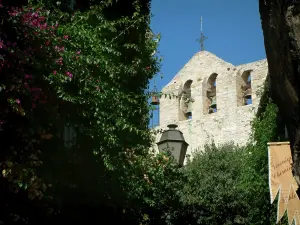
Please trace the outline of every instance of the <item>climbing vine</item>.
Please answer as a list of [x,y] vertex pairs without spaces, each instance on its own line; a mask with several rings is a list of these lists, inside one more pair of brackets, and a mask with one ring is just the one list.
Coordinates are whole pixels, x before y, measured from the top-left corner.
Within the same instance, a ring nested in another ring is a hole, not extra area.
[[[141,163],[133,164],[133,157],[142,162],[141,157],[147,158],[151,137],[147,126],[149,121],[147,98],[145,91],[149,81],[159,69],[159,61],[157,56],[153,54],[157,46],[157,42],[149,27],[149,16],[145,11],[145,5],[135,1],[130,7],[132,14],[123,16],[111,13],[119,3],[111,1],[91,4],[83,10],[65,11],[49,2],[38,1],[18,2],[3,1],[0,10],[0,18],[3,23],[0,32],[0,106],[1,178],[7,185],[7,193],[20,193],[25,191],[30,199],[55,199],[54,205],[60,202],[64,217],[78,221],[83,213],[75,213],[83,199],[89,207],[95,199],[105,205],[112,204],[116,207],[129,207],[126,202],[133,198],[145,205],[152,204],[153,200],[146,200],[144,194],[136,197],[124,190],[135,192],[133,188],[148,176],[141,168],[148,169]],[[6,202],[0,202],[8,212],[5,221],[10,221],[12,213],[22,219],[28,216],[24,210],[18,211],[18,207],[6,208]],[[71,126],[76,134],[76,141],[66,147],[63,133],[67,126]],[[72,209],[62,206],[82,193],[88,193],[83,198],[77,197]],[[133,168],[137,166],[141,173],[130,182],[128,177],[134,174]],[[17,205],[8,198],[7,202]],[[133,204],[132,208],[139,208]]]

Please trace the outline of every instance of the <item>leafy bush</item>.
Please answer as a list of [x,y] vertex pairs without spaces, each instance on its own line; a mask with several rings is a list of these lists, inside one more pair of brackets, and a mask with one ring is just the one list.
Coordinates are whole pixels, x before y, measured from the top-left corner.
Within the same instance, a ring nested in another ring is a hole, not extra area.
[[[237,146],[232,143],[217,146],[213,143],[197,150],[192,160],[187,165],[184,171],[187,180],[181,192],[180,202],[192,211],[186,211],[184,217],[190,222],[185,224],[222,224],[226,225],[237,224],[275,224],[276,220],[276,201],[271,206],[270,201],[268,178],[268,165],[267,142],[278,141],[277,126],[276,121],[278,114],[278,110],[276,105],[272,103],[268,103],[263,111],[252,121],[252,133],[249,142],[246,146],[242,147]],[[281,224],[287,224],[286,217]],[[200,209],[205,209],[204,213]]]
[[247,219],[250,224],[275,224],[276,220],[276,204],[270,205],[270,198],[268,180],[268,161],[267,142],[278,141],[277,126],[276,120],[278,115],[278,109],[276,105],[272,103],[269,103],[261,114],[252,121],[252,132],[251,137],[246,149],[250,154],[245,154],[244,160],[246,165],[242,168],[242,181],[241,186],[246,192],[245,200],[248,202],[249,206]]
[[[134,155],[139,161],[147,160],[151,137],[147,126],[149,121],[147,97],[144,93],[149,81],[159,69],[158,57],[152,54],[157,46],[150,29],[149,20],[149,1],[17,1],[0,1],[0,18],[2,22],[0,34],[0,129],[1,151],[1,184],[7,184],[7,191],[1,193],[1,197],[14,196],[1,201],[1,211],[5,211],[5,218],[1,216],[0,220],[10,224],[12,213],[19,223],[22,219],[32,221],[33,217],[29,217],[23,206],[16,211],[18,202],[20,192],[41,205],[47,202],[50,206],[45,207],[51,211],[61,212],[58,217],[53,213],[49,213],[50,217],[56,218],[62,223],[82,222],[89,218],[99,219],[99,212],[113,224],[113,219],[120,221],[125,217],[136,222],[135,214],[122,213],[124,208],[140,213],[143,206],[156,201],[144,197],[134,198],[128,191],[135,192],[134,188],[144,188],[140,182],[144,175],[144,163],[132,165],[127,151],[135,151]],[[66,146],[61,134],[68,125],[76,130],[76,143]],[[73,6],[64,11],[59,6],[60,2],[65,7],[71,2]],[[72,10],[74,4],[78,9]],[[132,179],[131,174],[137,177]]]
[[243,224],[247,213],[247,202],[244,201],[244,192],[240,187],[242,168],[244,165],[243,155],[244,157],[244,150],[231,143],[223,145],[217,147],[213,142],[211,145],[206,145],[202,151],[198,150],[195,154],[192,161],[187,164],[185,172],[188,180],[182,191],[181,199],[185,204],[192,205],[201,205],[210,213],[198,219],[198,224],[220,224],[221,221],[224,224]]

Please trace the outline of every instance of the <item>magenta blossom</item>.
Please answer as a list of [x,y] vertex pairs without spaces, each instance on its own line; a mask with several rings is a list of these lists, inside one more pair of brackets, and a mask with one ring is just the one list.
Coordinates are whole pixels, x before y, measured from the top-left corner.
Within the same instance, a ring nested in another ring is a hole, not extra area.
[[71,78],[73,77],[73,74],[69,72],[65,72],[67,73],[65,74]]
[[60,46],[55,46],[55,50],[58,52],[63,52],[64,50],[64,46],[58,47]]
[[24,78],[27,79],[32,79],[34,77],[32,75],[26,74],[25,74]]
[[56,63],[60,65],[63,65],[63,60],[61,56],[57,61],[56,59]]
[[22,102],[18,99],[15,100],[17,104],[20,104]]
[[53,74],[56,75],[57,73],[56,69],[55,71],[54,69]]
[[0,49],[4,47],[3,40],[0,40]]
[[78,56],[81,52],[82,51],[77,51],[76,53]]

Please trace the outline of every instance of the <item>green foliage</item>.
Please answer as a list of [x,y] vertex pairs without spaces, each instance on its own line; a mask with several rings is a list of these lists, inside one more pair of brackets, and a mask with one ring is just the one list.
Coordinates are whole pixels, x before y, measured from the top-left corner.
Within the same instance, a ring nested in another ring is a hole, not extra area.
[[[7,63],[2,69],[1,80],[1,89],[12,90],[8,95],[0,93],[0,122],[5,119],[5,125],[0,133],[3,167],[8,165],[10,169],[2,170],[2,177],[11,186],[17,183],[29,190],[27,194],[33,193],[35,197],[41,198],[43,203],[48,202],[50,210],[57,210],[61,212],[59,221],[77,222],[84,221],[86,217],[97,218],[96,210],[109,220],[127,218],[136,222],[144,208],[165,206],[169,200],[163,198],[161,193],[168,194],[168,174],[177,173],[176,165],[164,167],[157,162],[159,158],[151,156],[148,151],[151,141],[149,125],[147,97],[144,93],[149,81],[159,69],[158,58],[153,54],[158,44],[149,26],[148,4],[144,1],[124,2],[95,2],[82,10],[65,10],[46,1],[31,1],[29,5],[23,7],[11,8],[12,13],[6,8],[1,8],[7,36],[16,42],[16,48],[8,47],[9,40],[5,40],[4,47],[17,54],[12,57],[4,56]],[[24,87],[20,84],[20,89],[14,90],[15,83],[25,82],[24,75],[29,73],[32,80],[28,83],[43,90],[47,100],[42,105],[41,101],[33,102],[33,95],[24,91]],[[66,126],[72,126],[76,132],[76,142],[69,146],[65,146],[61,134]],[[150,187],[144,175],[156,182]],[[28,145],[31,151],[24,152],[23,147]],[[115,212],[110,218],[105,212]],[[28,47],[31,55],[25,55]],[[165,180],[165,183],[155,183],[159,180]],[[123,4],[130,9],[124,11]],[[137,161],[132,164],[132,156]],[[33,168],[31,160],[37,164]],[[163,199],[156,203],[157,198]],[[12,192],[9,190],[2,195]],[[123,216],[122,210],[127,211]],[[18,62],[22,62],[20,69]],[[52,138],[40,138],[46,136]]]
[[143,157],[133,157],[130,164],[126,169],[126,180],[130,176],[130,181],[127,180],[127,187],[126,191],[128,194],[130,199],[135,199],[143,215],[148,215],[148,223],[157,224],[165,221],[165,214],[180,206],[179,203],[179,193],[183,186],[184,180],[183,171],[174,160],[164,153],[158,154],[149,154]]
[[[197,150],[192,160],[188,163],[184,172],[187,178],[180,196],[181,203],[190,207],[188,208],[194,208],[194,212],[186,212],[185,218],[190,218],[189,221],[194,224],[275,224],[276,220],[276,202],[270,205],[270,198],[268,180],[268,164],[267,143],[278,139],[277,128],[277,123],[278,109],[276,105],[270,102],[265,104],[265,109],[252,121],[252,134],[248,143],[244,148],[230,143],[223,145],[217,146],[213,143]],[[197,214],[199,205],[209,211],[201,215]],[[287,219],[283,218],[282,224],[287,224]],[[197,219],[193,218],[193,214]]]
[[242,186],[246,191],[246,198],[249,203],[249,209],[248,220],[253,224],[275,224],[276,218],[276,204],[272,205],[270,203],[270,198],[268,180],[268,163],[267,142],[277,141],[277,126],[276,121],[278,114],[278,109],[276,105],[270,102],[266,107],[264,112],[258,117],[253,120],[251,141],[247,147],[247,151],[252,154],[245,154],[245,166],[243,169],[243,181]]
[[[21,2],[11,8],[12,12],[7,11],[11,6],[1,8],[0,16],[4,24],[0,34],[0,45],[7,52],[0,57],[5,63],[1,64],[0,93],[1,184],[5,184],[6,190],[0,196],[6,199],[0,203],[6,214],[33,218],[25,209],[29,206],[25,204],[17,212],[6,205],[18,205],[14,192],[23,197],[22,203],[35,198],[39,206],[46,204],[45,208],[49,216],[38,222],[52,218],[58,224],[73,222],[84,223],[87,218],[101,220],[109,219],[116,224],[126,221],[132,224],[275,224],[275,205],[271,206],[269,200],[267,161],[267,142],[277,140],[276,126],[277,108],[273,103],[261,104],[266,107],[252,123],[252,135],[247,146],[243,147],[227,144],[222,146],[208,145],[202,151],[198,151],[186,167],[181,168],[165,154],[152,154],[149,150],[151,143],[151,132],[148,128],[149,119],[146,88],[150,79],[160,70],[160,59],[154,53],[157,47],[159,38],[152,34],[149,24],[149,6],[143,1],[72,1],[33,1],[21,9]],[[61,135],[67,125],[73,127],[76,132],[76,143],[66,146]],[[44,93],[44,102],[37,99],[34,93],[27,90],[28,86]],[[176,98],[174,94],[155,93],[160,97]],[[54,212],[62,212],[58,218]]]
[[241,169],[244,165],[244,161],[243,159],[244,153],[242,149],[232,144],[228,144],[217,147],[213,142],[211,145],[206,145],[202,151],[198,150],[195,154],[192,161],[186,167],[186,173],[188,181],[183,190],[181,198],[184,203],[191,205],[200,205],[210,212],[208,215],[200,217],[197,224],[218,224],[222,223],[227,225],[232,224],[244,224],[245,219],[247,212],[247,202],[244,201],[243,191],[240,186],[242,170]]

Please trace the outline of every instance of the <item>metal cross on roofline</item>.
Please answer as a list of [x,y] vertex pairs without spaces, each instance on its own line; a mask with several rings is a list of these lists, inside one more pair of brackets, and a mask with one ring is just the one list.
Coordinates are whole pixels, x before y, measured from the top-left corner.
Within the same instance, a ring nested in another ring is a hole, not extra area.
[[208,38],[204,36],[202,28],[202,15],[201,17],[201,34],[199,39],[197,39],[197,42],[201,43],[200,44],[201,51],[204,51],[204,41]]

